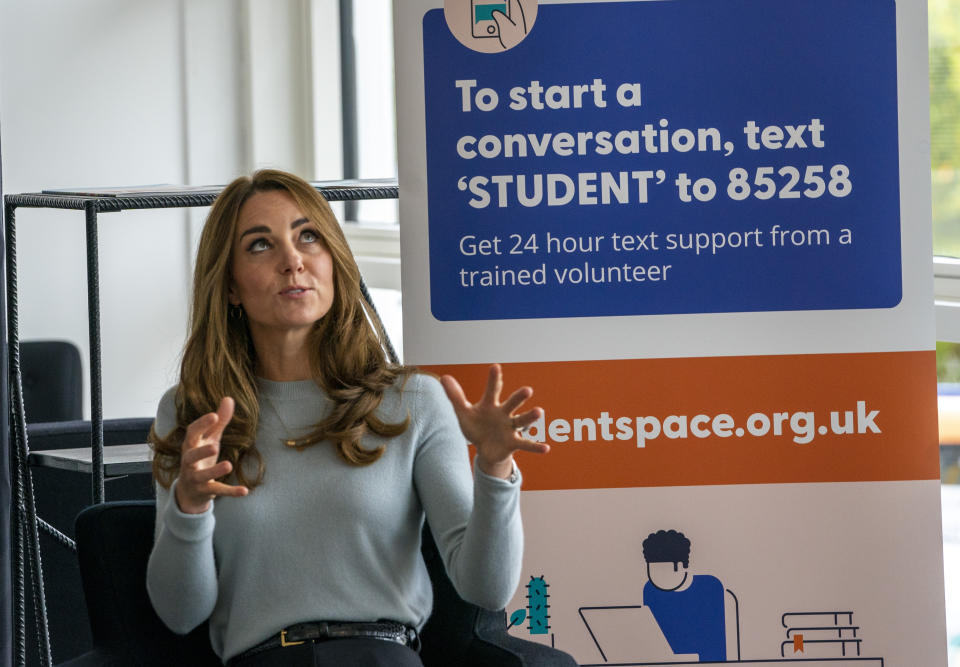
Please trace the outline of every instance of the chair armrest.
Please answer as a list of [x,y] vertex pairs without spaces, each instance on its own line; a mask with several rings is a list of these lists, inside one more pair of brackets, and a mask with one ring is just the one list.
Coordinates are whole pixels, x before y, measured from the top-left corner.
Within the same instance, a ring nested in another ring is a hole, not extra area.
[[445,667],[449,665],[464,667],[576,667],[577,663],[567,654],[551,647],[510,635],[507,631],[506,614],[504,610],[490,611],[467,602],[459,596],[447,575],[428,526],[425,526],[423,533],[423,556],[430,576],[434,594],[433,612],[422,632],[423,646],[421,657],[425,667]]
[[568,654],[556,648],[510,635],[506,629],[507,621],[505,611],[496,612],[485,610],[481,610],[476,619],[475,632],[478,639],[496,648],[500,651],[507,651],[515,656],[518,660],[517,664],[526,667],[577,667],[577,662]]

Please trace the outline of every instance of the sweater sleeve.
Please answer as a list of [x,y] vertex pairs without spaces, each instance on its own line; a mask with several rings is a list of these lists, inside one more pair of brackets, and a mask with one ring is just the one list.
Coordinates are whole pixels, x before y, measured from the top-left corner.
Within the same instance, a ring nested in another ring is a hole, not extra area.
[[467,447],[452,408],[439,383],[429,376],[420,375],[410,379],[419,383],[416,410],[413,417],[420,436],[414,469],[414,481],[431,529],[449,576],[459,594],[468,601],[489,609],[501,609],[509,602],[518,584],[522,565],[523,537],[519,506],[520,478],[509,481],[489,476],[478,470],[471,474]]
[[[157,485],[155,540],[147,566],[147,590],[153,606],[158,615],[171,630],[179,634],[186,634],[206,620],[213,611],[218,596],[217,575],[214,555],[213,538],[215,523],[213,505],[203,514],[186,514],[180,511],[175,500],[176,479],[169,490]],[[175,428],[174,389],[170,389],[160,401],[154,429],[161,437]]]

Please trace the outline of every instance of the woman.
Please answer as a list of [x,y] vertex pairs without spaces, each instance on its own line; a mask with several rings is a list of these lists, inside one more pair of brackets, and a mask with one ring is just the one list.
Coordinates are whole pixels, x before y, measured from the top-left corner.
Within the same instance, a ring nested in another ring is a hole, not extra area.
[[[361,298],[357,266],[328,204],[308,183],[284,172],[265,170],[232,182],[214,203],[201,237],[196,264],[190,333],[183,355],[180,383],[162,397],[152,435],[157,493],[157,531],[148,569],[148,590],[157,613],[171,629],[184,634],[209,618],[212,647],[226,663],[246,666],[276,664],[421,665],[412,640],[431,612],[432,592],[418,545],[425,513],[453,584],[464,599],[489,608],[504,607],[519,579],[522,537],[518,505],[520,479],[511,455],[517,450],[545,452],[548,447],[522,438],[519,431],[539,418],[539,408],[515,414],[533,391],[524,387],[500,403],[501,372],[493,366],[481,401],[471,405],[453,377],[436,380],[385,360],[381,323]],[[283,647],[286,641],[325,632],[319,622],[336,623],[336,640]],[[464,436],[477,447],[474,472],[470,471]]]

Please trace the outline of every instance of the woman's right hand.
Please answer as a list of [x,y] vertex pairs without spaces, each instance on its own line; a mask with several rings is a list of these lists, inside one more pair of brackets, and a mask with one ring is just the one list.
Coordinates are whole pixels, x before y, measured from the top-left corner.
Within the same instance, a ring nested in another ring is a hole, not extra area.
[[194,421],[187,428],[181,450],[181,464],[175,494],[177,504],[182,513],[197,514],[207,511],[213,498],[220,496],[242,497],[250,493],[246,486],[226,484],[215,480],[232,472],[232,464],[228,461],[218,461],[221,437],[234,412],[234,400],[224,396],[217,411],[205,414]]

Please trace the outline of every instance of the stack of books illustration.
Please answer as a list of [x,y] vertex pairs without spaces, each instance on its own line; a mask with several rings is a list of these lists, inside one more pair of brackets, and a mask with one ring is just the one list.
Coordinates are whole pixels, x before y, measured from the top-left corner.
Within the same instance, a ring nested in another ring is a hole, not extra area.
[[807,611],[787,612],[782,615],[781,622],[786,631],[786,640],[781,643],[781,656],[787,658],[830,658],[857,657],[861,655],[861,644],[860,627],[854,624],[853,617],[854,611]]

